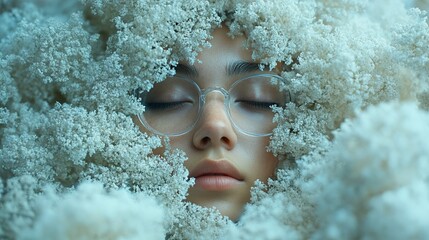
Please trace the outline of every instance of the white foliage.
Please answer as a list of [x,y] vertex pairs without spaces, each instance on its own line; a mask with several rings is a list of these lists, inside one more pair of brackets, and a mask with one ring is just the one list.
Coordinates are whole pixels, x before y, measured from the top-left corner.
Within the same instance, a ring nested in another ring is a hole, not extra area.
[[[429,30],[427,17],[428,1],[407,0],[369,1],[350,0],[200,1],[142,0],[22,1],[0,0],[0,239],[232,239],[425,239],[429,237],[426,213],[429,207],[428,187],[429,157],[427,138],[429,134],[429,80]],[[268,148],[282,161],[275,180],[270,180],[266,186],[258,182],[252,192],[252,199],[238,223],[231,222],[216,211],[185,202],[188,188],[193,184],[183,163],[187,157],[182,151],[170,147],[167,140],[141,133],[129,117],[142,111],[142,107],[130,93],[133,88],[149,89],[157,82],[172,74],[178,61],[198,62],[197,53],[210,46],[211,31],[224,23],[230,30],[231,37],[244,34],[247,38],[246,47],[253,49],[253,59],[273,68],[278,61],[285,62],[282,74],[294,100],[285,108],[275,110],[278,124]],[[160,155],[155,153],[162,145],[165,151]]]
[[118,190],[107,193],[103,188],[101,184],[85,183],[76,190],[63,196],[48,195],[38,199],[35,211],[41,214],[36,217],[35,225],[28,231],[23,231],[19,233],[17,239],[36,239],[53,240],[62,239],[66,240],[103,239],[151,239],[149,240],[161,239],[165,236],[166,232],[164,225],[165,218],[164,209],[158,205],[154,199],[142,194],[132,194],[124,190]]

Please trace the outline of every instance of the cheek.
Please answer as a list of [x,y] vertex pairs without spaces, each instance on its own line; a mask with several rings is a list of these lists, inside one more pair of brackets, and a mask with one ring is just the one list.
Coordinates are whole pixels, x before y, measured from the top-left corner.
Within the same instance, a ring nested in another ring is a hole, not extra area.
[[261,181],[266,182],[267,179],[274,176],[276,168],[277,168],[278,164],[278,159],[275,157],[270,153],[265,151],[262,155],[260,159],[258,159],[258,169],[255,170],[257,171],[259,176],[258,177]]
[[140,131],[146,133],[148,133],[147,129],[144,127],[136,115],[133,115],[132,118],[133,123],[137,126],[138,126]]
[[264,182],[269,178],[274,176],[278,163],[278,159],[271,153],[266,151],[266,147],[269,143],[269,139],[256,139],[250,143],[253,143],[246,147],[246,157],[247,161],[246,162],[248,175],[250,179],[254,180],[258,179]]
[[[140,131],[144,133],[151,134],[151,132],[146,129],[142,124],[138,118],[138,117],[134,115],[133,117],[132,115],[132,119],[135,125],[138,126]],[[165,153],[165,149],[164,147],[160,147],[153,150],[153,153],[157,155],[163,155],[164,151]]]
[[[186,138],[187,134],[185,134],[185,135],[177,137],[171,137],[169,142],[172,147],[173,148],[177,148],[182,150],[189,154],[191,147],[189,144],[191,140]],[[132,119],[135,125],[138,126],[140,131],[146,133],[151,134],[151,132],[145,128],[138,118],[136,115],[132,116]],[[164,151],[165,153],[165,148],[163,147],[159,147],[161,148],[154,149],[153,153],[159,155],[163,155]]]

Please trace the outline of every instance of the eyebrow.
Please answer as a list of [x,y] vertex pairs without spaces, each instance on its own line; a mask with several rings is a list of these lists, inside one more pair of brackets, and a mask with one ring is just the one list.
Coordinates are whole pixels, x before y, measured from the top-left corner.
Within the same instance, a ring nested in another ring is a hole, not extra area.
[[227,65],[226,70],[227,74],[231,76],[232,75],[238,75],[244,73],[248,73],[261,70],[260,65],[260,63],[251,62],[241,61],[235,61],[237,62],[233,62]]
[[[227,75],[231,76],[234,75],[240,75],[240,74],[253,72],[261,70],[260,65],[260,63],[252,62],[241,61],[237,61],[235,62],[229,63],[226,67],[226,71]],[[198,73],[197,69],[193,66],[181,63],[178,63],[178,64],[175,69],[176,70],[176,74],[181,74],[186,75],[192,77],[197,77]]]
[[186,65],[187,64],[178,63],[178,64],[175,69],[176,70],[176,74],[181,74],[186,75],[191,77],[195,77],[198,76],[198,72],[194,66]]

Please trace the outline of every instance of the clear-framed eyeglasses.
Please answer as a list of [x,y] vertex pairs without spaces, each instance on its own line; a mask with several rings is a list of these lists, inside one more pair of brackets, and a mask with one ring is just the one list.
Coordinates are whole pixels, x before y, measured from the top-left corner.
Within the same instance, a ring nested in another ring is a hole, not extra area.
[[258,137],[267,136],[271,135],[275,125],[273,121],[274,113],[272,108],[277,106],[281,107],[290,101],[290,93],[284,90],[280,91],[278,86],[280,82],[284,82],[283,78],[274,74],[263,73],[247,76],[235,81],[226,89],[222,87],[210,87],[205,89],[201,89],[196,82],[190,79],[178,76],[170,77],[154,86],[149,92],[141,92],[135,89],[135,95],[141,102],[145,108],[144,112],[138,115],[138,118],[145,128],[156,134],[168,136],[179,136],[187,133],[193,129],[198,123],[202,115],[206,100],[206,96],[211,93],[224,95],[224,105],[227,116],[236,130],[247,135]]

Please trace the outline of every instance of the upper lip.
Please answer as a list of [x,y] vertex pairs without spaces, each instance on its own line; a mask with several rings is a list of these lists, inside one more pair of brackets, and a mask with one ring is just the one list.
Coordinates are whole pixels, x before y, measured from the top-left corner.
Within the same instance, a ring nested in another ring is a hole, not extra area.
[[204,160],[199,164],[191,171],[190,172],[189,176],[192,177],[197,178],[201,176],[210,175],[222,175],[231,177],[241,181],[244,179],[234,165],[230,163],[226,160]]

